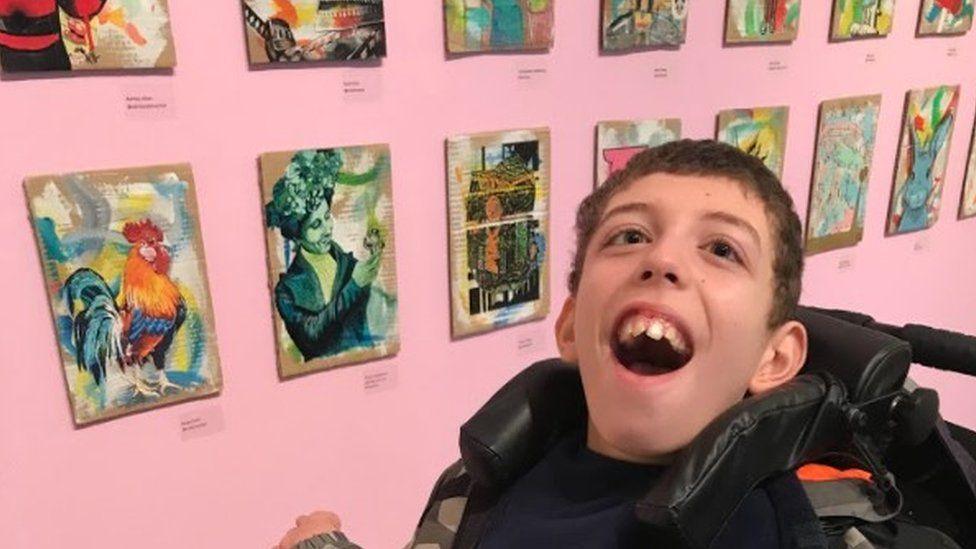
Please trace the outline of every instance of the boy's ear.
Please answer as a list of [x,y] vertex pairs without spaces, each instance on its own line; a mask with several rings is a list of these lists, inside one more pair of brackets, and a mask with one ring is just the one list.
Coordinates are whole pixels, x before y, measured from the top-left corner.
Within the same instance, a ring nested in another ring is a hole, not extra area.
[[808,336],[804,325],[798,321],[792,320],[785,323],[773,332],[759,365],[749,383],[749,394],[758,394],[772,389],[795,377],[804,364],[806,359],[808,346]]
[[561,359],[565,362],[574,364],[578,362],[578,355],[576,346],[575,325],[575,298],[571,295],[566,298],[555,325],[555,338]]

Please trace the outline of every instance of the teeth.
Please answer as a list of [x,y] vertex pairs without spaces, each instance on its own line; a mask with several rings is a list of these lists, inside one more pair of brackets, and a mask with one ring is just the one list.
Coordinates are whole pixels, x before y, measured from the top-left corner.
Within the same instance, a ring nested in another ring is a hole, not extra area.
[[635,337],[646,332],[648,328],[648,320],[643,318],[639,318],[632,322],[631,338]]
[[624,322],[618,334],[619,341],[625,343],[642,335],[655,340],[667,339],[673,348],[680,353],[688,353],[688,347],[682,335],[674,325],[662,318],[648,318],[638,316]]

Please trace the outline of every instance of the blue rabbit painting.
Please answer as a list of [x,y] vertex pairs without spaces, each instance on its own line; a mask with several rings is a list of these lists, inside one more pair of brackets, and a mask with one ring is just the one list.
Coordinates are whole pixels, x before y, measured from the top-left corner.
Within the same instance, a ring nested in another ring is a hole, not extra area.
[[910,91],[902,138],[902,145],[898,161],[887,231],[888,235],[912,232],[927,229],[937,220],[947,160],[949,143],[955,120],[959,86],[942,86],[937,88]]

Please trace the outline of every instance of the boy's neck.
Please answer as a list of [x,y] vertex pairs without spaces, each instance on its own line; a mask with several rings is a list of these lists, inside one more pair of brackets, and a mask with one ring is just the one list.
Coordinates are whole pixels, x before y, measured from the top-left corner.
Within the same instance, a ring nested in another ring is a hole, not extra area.
[[653,455],[635,455],[620,449],[611,444],[604,438],[600,434],[591,420],[587,421],[587,432],[586,443],[588,448],[595,453],[610,458],[626,462],[650,465],[668,465],[672,463],[677,452],[665,454]]

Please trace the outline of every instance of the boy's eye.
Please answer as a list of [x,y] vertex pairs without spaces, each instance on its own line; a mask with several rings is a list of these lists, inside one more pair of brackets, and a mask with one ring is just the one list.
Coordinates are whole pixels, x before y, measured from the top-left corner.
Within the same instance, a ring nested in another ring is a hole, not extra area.
[[738,263],[742,263],[740,255],[731,244],[723,240],[716,240],[711,242],[706,246],[709,252],[721,258]]
[[634,229],[626,229],[616,233],[608,240],[608,245],[631,245],[649,242],[648,237],[638,230]]

